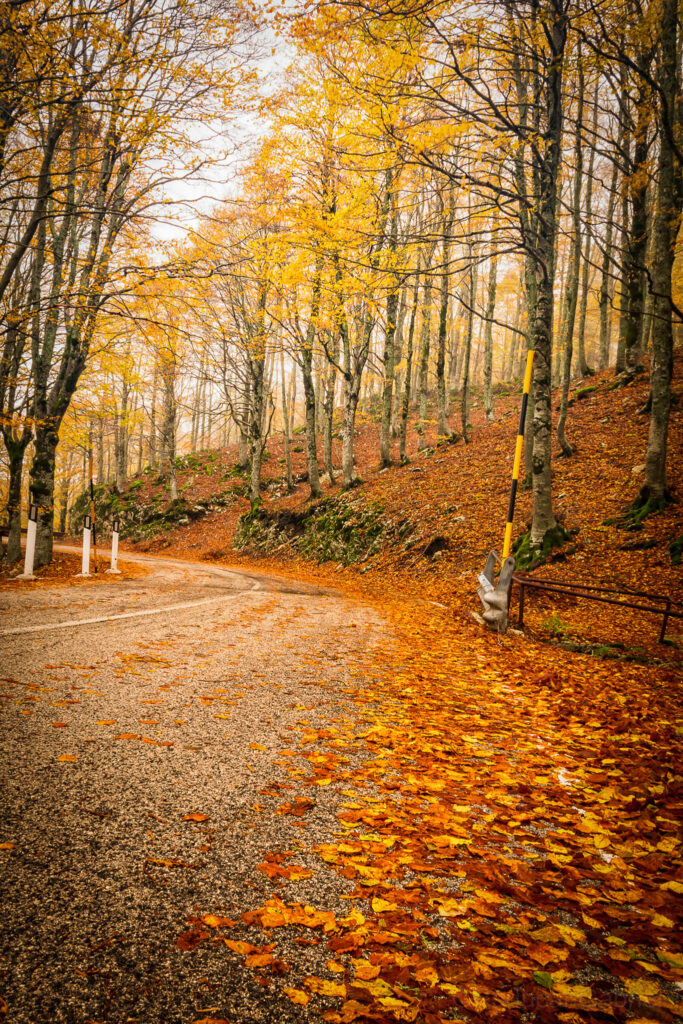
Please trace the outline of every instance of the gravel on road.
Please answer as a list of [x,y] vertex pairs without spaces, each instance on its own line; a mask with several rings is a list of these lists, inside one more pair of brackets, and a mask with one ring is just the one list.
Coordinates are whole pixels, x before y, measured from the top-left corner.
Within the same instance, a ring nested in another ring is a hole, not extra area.
[[[336,832],[337,782],[316,788],[305,816],[277,813],[278,806],[299,796],[308,765],[297,750],[300,727],[353,729],[354,707],[345,694],[383,633],[377,613],[332,591],[198,564],[151,560],[151,576],[88,589],[50,588],[2,593],[0,674],[2,798],[0,812],[0,1003],[9,1024],[187,1024],[206,1019],[231,1023],[304,1021],[319,1016],[314,1008],[290,1003],[271,979],[257,976],[221,939],[196,945],[182,940],[205,914],[234,919],[230,939],[247,937],[239,916],[272,896],[344,913],[344,878],[323,869],[305,850]],[[263,938],[275,942],[284,974],[295,959],[298,969],[315,974],[326,953],[306,940]],[[298,881],[272,880],[257,869],[265,855],[289,852],[312,876]],[[11,631],[132,613],[148,614],[21,633]]]

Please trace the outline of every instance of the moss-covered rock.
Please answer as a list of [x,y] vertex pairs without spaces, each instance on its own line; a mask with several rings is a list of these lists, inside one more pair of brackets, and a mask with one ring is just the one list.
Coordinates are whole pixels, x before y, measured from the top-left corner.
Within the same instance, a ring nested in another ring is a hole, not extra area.
[[[209,510],[228,505],[235,497],[228,491],[192,503],[182,496],[174,501],[165,501],[161,495],[157,494],[144,501],[140,495],[141,481],[133,481],[126,491],[119,492],[114,485],[101,485],[94,488],[95,522],[97,533],[105,536],[111,533],[114,519],[119,519],[120,536],[137,540],[150,538],[156,532],[172,529],[180,525],[185,525],[204,516]],[[81,528],[83,516],[90,512],[91,504],[90,491],[86,490],[79,495],[70,508],[69,522],[71,533],[77,533]]]
[[400,542],[413,528],[412,523],[404,518],[397,519],[388,516],[380,503],[367,501],[362,496],[345,493],[340,496],[322,500],[301,511],[268,512],[260,505],[239,518],[233,542],[235,548],[265,553],[288,547],[296,553],[319,562],[336,561],[346,565],[363,561],[378,552],[384,545],[393,541]]

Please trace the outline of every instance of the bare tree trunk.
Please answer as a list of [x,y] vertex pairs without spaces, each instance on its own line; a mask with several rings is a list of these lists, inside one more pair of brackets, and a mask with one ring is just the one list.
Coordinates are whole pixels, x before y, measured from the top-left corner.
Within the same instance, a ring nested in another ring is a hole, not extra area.
[[315,273],[312,288],[311,311],[305,340],[300,350],[305,403],[306,447],[308,478],[311,498],[318,498],[322,495],[320,483],[317,456],[316,415],[316,397],[312,370],[314,344],[320,307],[322,261],[319,257],[316,262]]
[[284,349],[280,347],[281,395],[283,423],[283,434],[285,454],[286,484],[288,492],[293,491],[293,483],[291,461],[291,433],[290,412],[287,399],[287,392],[285,378]]
[[461,421],[463,440],[468,443],[468,433],[470,390],[470,366],[474,317],[474,309],[476,300],[477,282],[477,265],[474,259],[473,248],[470,244],[470,260],[468,302],[469,307],[466,332],[464,342],[461,393]]
[[564,456],[570,456],[574,450],[567,440],[565,432],[573,350],[573,338],[577,306],[582,243],[581,236],[581,197],[583,174],[583,160],[582,133],[584,98],[584,78],[580,50],[578,60],[578,92],[575,143],[575,170],[572,212],[573,230],[565,297],[561,403],[557,429],[557,437]]
[[[392,464],[390,445],[390,436],[394,380],[395,340],[399,298],[399,282],[395,273],[391,279],[386,301],[386,326],[384,340],[382,399],[382,412],[380,430],[380,467],[385,468]],[[391,219],[388,240],[388,252],[393,255],[397,247],[398,217],[394,183],[387,171],[387,188],[390,192]]]
[[655,503],[660,505],[668,498],[666,467],[668,428],[671,400],[671,382],[673,366],[672,281],[676,239],[679,234],[683,204],[683,169],[676,159],[674,148],[675,128],[680,128],[683,112],[677,35],[681,30],[677,15],[677,0],[664,0],[661,13],[660,62],[658,81],[669,122],[660,133],[660,149],[658,163],[658,190],[652,237],[652,290],[653,294],[652,365],[650,379],[652,398],[644,485],[638,497],[638,504]]
[[492,384],[493,358],[493,344],[492,321],[495,311],[497,280],[497,257],[492,248],[490,260],[487,295],[486,320],[485,325],[483,391],[483,398],[484,410],[487,418],[490,422],[495,419],[493,391]]
[[441,288],[436,366],[437,418],[437,437],[450,437],[451,431],[446,419],[446,401],[445,358],[449,297],[450,267],[450,235],[455,214],[453,188],[449,188],[448,204],[444,201],[442,219],[442,261]]
[[611,297],[613,292],[612,283],[613,274],[612,269],[612,246],[614,213],[616,204],[618,169],[618,151],[614,156],[614,161],[608,201],[604,250],[601,269],[601,283],[599,303],[600,315],[599,350],[598,365],[601,370],[606,369],[609,363],[611,324]]
[[[333,431],[334,403],[336,388],[336,369],[334,364],[330,364],[324,388],[324,400],[323,404],[324,420],[323,453],[324,467],[331,485],[335,483],[333,460]],[[337,355],[335,350],[333,356],[336,361]]]
[[425,433],[427,410],[427,395],[430,348],[432,282],[428,267],[426,270],[423,291],[423,301],[421,317],[420,354],[418,389],[418,418],[416,427],[417,433],[417,446],[418,452],[423,450],[427,445]]
[[418,256],[418,262],[415,280],[411,313],[407,342],[406,365],[402,399],[399,438],[399,457],[402,465],[408,461],[406,453],[407,425],[409,412],[411,389],[413,353],[413,344],[415,324],[418,305],[419,287],[420,282],[419,267],[420,261]]
[[[581,299],[579,309],[578,334],[577,342],[578,354],[578,370],[581,377],[592,376],[594,372],[587,362],[585,351],[585,334],[587,303],[589,288],[589,276],[592,242],[592,197],[595,145],[591,144],[586,186],[584,219],[585,225],[585,247],[583,257],[581,292]],[[594,97],[591,128],[594,133],[597,128],[598,108],[598,81],[596,80],[594,91]]]
[[241,469],[245,469],[249,463],[249,454],[248,445],[252,398],[251,387],[251,378],[248,376],[244,390],[242,401],[242,406],[239,425],[238,456],[238,463]]

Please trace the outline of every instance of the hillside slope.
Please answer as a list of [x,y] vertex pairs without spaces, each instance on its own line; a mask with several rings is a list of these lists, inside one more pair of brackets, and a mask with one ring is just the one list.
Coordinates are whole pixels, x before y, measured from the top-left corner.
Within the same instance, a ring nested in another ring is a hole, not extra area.
[[[235,448],[186,456],[178,475],[180,501],[171,508],[162,480],[148,471],[117,501],[151,518],[136,531],[138,549],[233,562],[254,561],[285,572],[309,573],[362,586],[364,593],[395,586],[465,611],[476,608],[475,580],[490,549],[501,546],[518,419],[519,393],[497,398],[495,422],[486,423],[480,403],[473,404],[471,443],[448,443],[412,454],[409,465],[377,470],[377,424],[366,419],[358,435],[358,469],[364,483],[344,496],[339,485],[324,487],[324,503],[316,508],[312,534],[305,522],[312,518],[307,484],[300,481],[293,494],[286,494],[282,479],[282,440],[272,438],[264,465],[263,511],[270,519],[270,532],[257,531],[244,551],[234,547],[239,517],[249,510],[244,479],[235,468]],[[612,522],[637,492],[642,477],[648,426],[646,376],[637,377],[628,387],[612,388],[614,377],[608,372],[575,385],[566,433],[577,452],[567,460],[554,445],[555,513],[568,530],[577,531],[573,541],[535,574],[565,579],[595,581],[683,598],[680,548],[683,526],[680,485],[683,467],[683,403],[676,401],[671,416],[668,471],[673,501],[664,511],[647,519],[636,533]],[[660,629],[654,617],[582,602],[570,611],[552,601],[534,599],[527,620],[528,628],[565,636],[572,633],[589,640],[648,645]],[[521,490],[517,502],[515,536],[529,527],[532,494]],[[305,476],[303,444],[296,437],[292,455],[295,476]],[[677,359],[675,387],[680,380],[683,358]],[[683,629],[672,620],[670,635],[683,634]]]

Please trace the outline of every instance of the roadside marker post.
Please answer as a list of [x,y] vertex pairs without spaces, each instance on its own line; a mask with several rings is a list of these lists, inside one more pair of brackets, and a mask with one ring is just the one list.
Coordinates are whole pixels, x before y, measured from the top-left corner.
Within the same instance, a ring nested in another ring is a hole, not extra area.
[[82,565],[81,572],[76,574],[76,578],[90,577],[90,556],[91,538],[92,520],[90,514],[85,514],[83,520],[83,536],[82,559]]
[[111,565],[109,569],[105,570],[106,574],[119,574],[122,572],[117,567],[118,548],[119,538],[119,520],[114,518],[112,526],[111,557]]
[[[503,547],[502,560],[494,549],[489,553],[484,571],[477,578],[479,585],[477,591],[483,610],[482,618],[487,625],[504,634],[507,627],[509,602],[515,563],[514,557],[510,555],[515,503],[524,444],[525,423],[532,373],[534,352],[531,348],[527,353],[527,360],[524,381],[519,425],[514,457],[512,479]],[[497,563],[502,564],[497,581],[495,575],[495,567]]]
[[92,448],[90,448],[89,455],[90,492],[90,499],[91,517],[92,523],[91,527],[93,548],[94,552],[94,572],[98,573],[97,544],[95,522],[95,502],[93,478],[93,457]]
[[29,581],[37,579],[33,572],[34,565],[38,507],[37,504],[31,503],[29,509],[25,555],[24,572],[17,577],[17,579]]
[[534,350],[530,349],[527,353],[527,361],[524,382],[519,426],[514,459],[512,479],[502,556],[504,561],[510,554],[515,503],[524,442],[524,436],[527,407],[533,366]]

